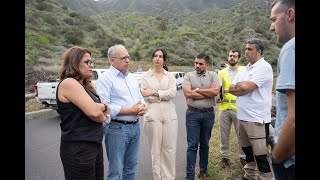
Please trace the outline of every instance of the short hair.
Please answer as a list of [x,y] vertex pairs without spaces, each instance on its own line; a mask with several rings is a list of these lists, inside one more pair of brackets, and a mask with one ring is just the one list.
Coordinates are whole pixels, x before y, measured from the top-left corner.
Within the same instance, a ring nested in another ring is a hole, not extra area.
[[241,54],[239,49],[232,49],[228,52],[230,52],[230,51],[234,53],[237,52],[238,52],[238,58],[240,58],[240,54]]
[[205,60],[208,64],[210,60],[209,55],[208,55],[204,53],[199,53],[201,54],[198,54],[196,58],[199,59],[205,59]]
[[247,41],[246,44],[255,44],[257,51],[259,51],[260,49],[261,53],[260,52],[261,56],[263,54],[264,46],[261,40],[257,39],[251,39]]
[[109,60],[111,60],[112,56],[113,58],[116,53],[116,49],[119,47],[125,49],[126,49],[124,45],[120,44],[118,44],[111,46],[108,50],[108,55],[107,53],[108,57]]
[[280,5],[281,6],[279,6],[282,12],[284,12],[288,10],[290,8],[296,9],[295,8],[295,0],[274,0],[271,6],[272,9],[279,1]]

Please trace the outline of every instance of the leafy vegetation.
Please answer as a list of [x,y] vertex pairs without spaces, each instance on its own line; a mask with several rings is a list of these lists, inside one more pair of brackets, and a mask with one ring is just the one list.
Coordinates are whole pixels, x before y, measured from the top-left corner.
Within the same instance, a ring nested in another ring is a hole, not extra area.
[[[265,44],[264,58],[270,62],[275,71],[277,58],[280,48],[276,41],[275,36],[269,31],[270,23],[269,17],[270,11],[269,2],[261,0],[223,0],[203,1],[181,0],[137,0],[133,1],[127,0],[117,1],[113,0],[107,1],[79,0],[75,1],[59,0],[25,0],[25,55],[26,77],[41,66],[59,66],[62,53],[68,48],[74,45],[79,45],[90,49],[96,61],[104,67],[107,54],[107,49],[114,44],[123,43],[128,49],[132,60],[141,64],[149,62],[152,50],[161,45],[168,50],[168,66],[191,66],[195,57],[199,52],[206,51],[212,59],[212,65],[217,65],[222,61],[226,61],[228,50],[234,48],[244,49],[245,41],[250,38],[260,38]],[[57,68],[46,68],[53,74],[57,74]],[[246,64],[243,53],[240,62]],[[37,83],[28,81],[27,87]],[[38,80],[46,80],[39,76]],[[48,59],[42,63],[41,59]]]

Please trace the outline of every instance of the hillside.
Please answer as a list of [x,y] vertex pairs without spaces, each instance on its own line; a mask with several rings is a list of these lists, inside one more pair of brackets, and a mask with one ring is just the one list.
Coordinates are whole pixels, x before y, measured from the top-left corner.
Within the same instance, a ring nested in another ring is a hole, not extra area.
[[180,0],[96,0],[98,1],[90,0],[79,0],[75,1],[65,0],[56,0],[59,2],[67,6],[72,10],[82,12],[89,15],[96,15],[108,11],[116,10],[117,11],[137,11],[147,13],[157,14],[161,16],[166,16],[181,10],[186,11],[186,10],[191,11],[199,12],[205,8],[209,8],[216,7],[226,9],[240,2],[242,0]]
[[[144,64],[149,62],[151,51],[158,46],[164,46],[168,51],[169,58],[168,65],[187,66],[192,66],[194,58],[200,51],[206,51],[211,57],[213,65],[217,65],[221,61],[226,61],[229,48],[238,48],[243,51],[246,39],[255,37],[260,38],[265,44],[264,58],[271,63],[275,70],[276,61],[280,48],[276,43],[275,36],[269,31],[270,23],[269,17],[270,9],[268,1],[258,0],[217,0],[213,1],[205,0],[200,1],[184,0],[113,0],[105,1],[83,0],[72,1],[60,0],[25,0],[25,45],[26,89],[30,89],[37,81],[44,80],[57,75],[61,55],[65,50],[73,45],[80,45],[88,48],[93,52],[93,56],[97,61],[97,66],[104,66],[108,47],[116,43],[123,43],[128,49],[133,61]],[[246,63],[242,55],[242,64]]]

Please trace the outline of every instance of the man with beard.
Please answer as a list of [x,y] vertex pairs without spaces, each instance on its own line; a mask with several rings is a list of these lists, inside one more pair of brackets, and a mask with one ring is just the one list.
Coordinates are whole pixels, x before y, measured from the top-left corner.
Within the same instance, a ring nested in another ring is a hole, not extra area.
[[209,62],[209,57],[206,53],[201,53],[196,57],[195,62],[195,71],[190,72],[186,73],[184,77],[183,90],[186,100],[188,107],[186,111],[186,120],[187,142],[188,145],[187,150],[187,155],[186,180],[193,180],[195,177],[195,167],[197,155],[198,147],[200,147],[199,153],[200,159],[199,161],[200,171],[197,175],[198,179],[204,180],[208,179],[207,175],[207,171],[209,148],[209,141],[211,137],[211,132],[214,124],[215,114],[213,106],[215,105],[215,98],[219,93],[221,85],[220,81],[216,73],[207,70]]
[[[218,76],[222,82],[221,93],[220,97],[216,101],[217,103],[221,103],[219,109],[220,110],[219,115],[219,120],[220,142],[220,146],[221,160],[219,164],[220,167],[223,168],[229,167],[231,163],[229,156],[229,139],[231,128],[232,123],[233,123],[238,139],[238,121],[236,111],[236,98],[238,98],[229,92],[229,86],[233,80],[243,68],[243,66],[239,66],[238,64],[240,57],[240,51],[237,49],[233,49],[229,51],[228,60],[229,66],[223,69],[218,72]],[[242,168],[245,164],[245,155],[238,142],[238,154]]]

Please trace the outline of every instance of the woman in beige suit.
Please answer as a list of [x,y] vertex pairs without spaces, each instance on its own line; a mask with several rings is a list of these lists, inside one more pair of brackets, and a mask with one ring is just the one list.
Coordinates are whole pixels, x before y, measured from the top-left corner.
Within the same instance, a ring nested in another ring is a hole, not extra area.
[[144,116],[143,127],[147,137],[151,151],[153,175],[153,180],[174,180],[176,174],[175,169],[178,126],[177,116],[175,106],[172,101],[176,94],[176,79],[168,71],[168,69],[165,63],[167,56],[166,50],[158,48],[153,51],[152,56],[154,67],[153,69],[149,69],[142,77],[141,88],[141,92],[146,102],[146,105],[148,109]]

